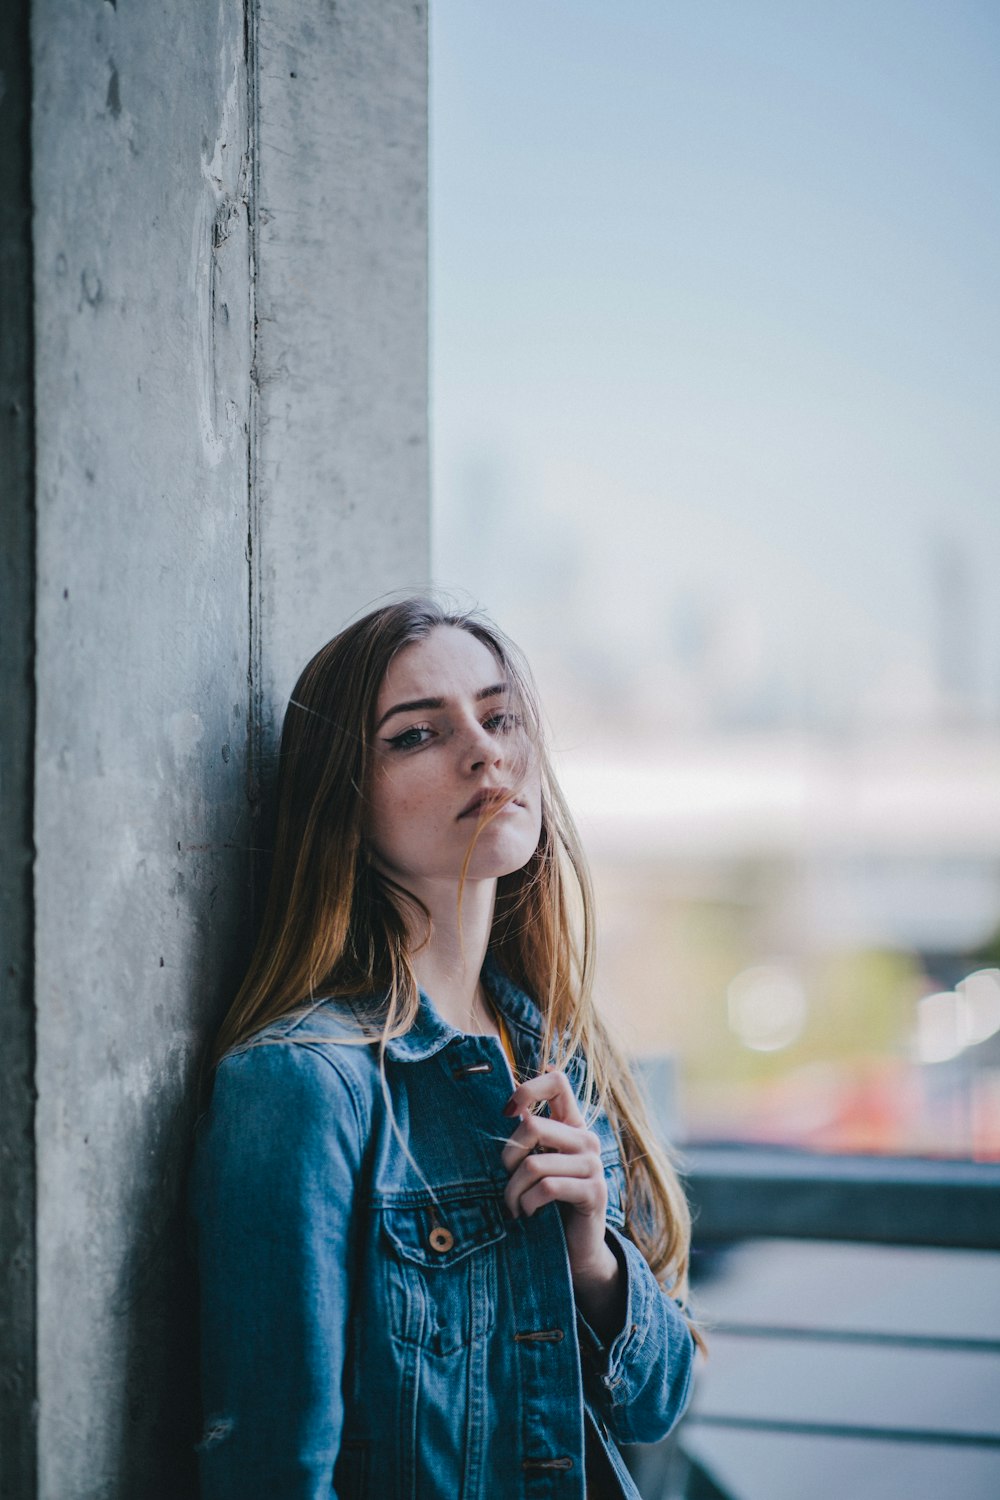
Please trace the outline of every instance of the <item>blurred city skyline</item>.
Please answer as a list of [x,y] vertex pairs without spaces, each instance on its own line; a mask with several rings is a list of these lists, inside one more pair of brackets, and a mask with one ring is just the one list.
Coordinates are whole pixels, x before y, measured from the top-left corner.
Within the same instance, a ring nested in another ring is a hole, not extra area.
[[1000,594],[992,576],[1000,551],[999,296],[995,266],[1000,227],[1000,12],[981,4],[891,0],[818,9],[790,3],[525,3],[494,9],[438,0],[432,15],[432,229],[435,578],[488,607],[525,647],[567,742],[592,733],[593,701],[648,732],[797,728],[837,734],[887,728],[965,729],[1000,723]]
[[463,602],[484,605],[526,650],[552,723],[559,771],[593,862],[600,911],[598,992],[625,1044],[660,1068],[660,1103],[672,1135],[765,1139],[836,1149],[1000,1155],[1000,591],[994,578],[1000,551],[1000,7],[968,0],[851,0],[825,7],[794,0],[510,0],[501,8],[437,0],[431,11],[432,428],[435,580]]

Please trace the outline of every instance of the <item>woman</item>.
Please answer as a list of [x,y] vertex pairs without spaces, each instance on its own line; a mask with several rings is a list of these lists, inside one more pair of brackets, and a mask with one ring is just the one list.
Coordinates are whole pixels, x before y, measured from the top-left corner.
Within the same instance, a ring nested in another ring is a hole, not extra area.
[[[192,1192],[202,1295],[204,1438],[199,1447],[204,1500],[323,1497],[433,1500],[636,1496],[616,1443],[656,1440],[668,1431],[688,1400],[693,1344],[682,1310],[689,1230],[685,1201],[644,1117],[628,1072],[594,1011],[589,993],[590,901],[585,871],[565,807],[545,758],[533,691],[513,646],[485,620],[416,599],[378,609],[334,638],[306,667],[292,695],[282,735],[273,872],[261,932],[248,973],[218,1037],[212,1103],[200,1125]],[[582,945],[573,942],[568,908],[581,907]]]

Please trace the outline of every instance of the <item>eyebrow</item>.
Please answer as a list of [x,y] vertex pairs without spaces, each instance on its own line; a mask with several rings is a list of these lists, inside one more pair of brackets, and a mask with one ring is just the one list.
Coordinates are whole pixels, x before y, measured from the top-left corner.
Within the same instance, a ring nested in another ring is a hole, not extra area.
[[[435,710],[443,708],[447,700],[441,697],[426,697],[396,704],[385,713],[376,725],[376,733],[393,716],[401,713],[429,709]],[[508,691],[508,683],[499,682],[479,690],[475,695],[475,701],[479,702],[502,694]]]

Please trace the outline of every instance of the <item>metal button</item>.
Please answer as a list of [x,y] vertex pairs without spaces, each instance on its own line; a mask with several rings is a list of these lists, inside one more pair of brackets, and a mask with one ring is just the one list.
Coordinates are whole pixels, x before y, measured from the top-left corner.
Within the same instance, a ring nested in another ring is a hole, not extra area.
[[460,1080],[468,1076],[476,1074],[484,1074],[492,1072],[492,1064],[487,1061],[464,1066],[453,1070],[453,1076],[456,1080]]
[[429,1236],[429,1246],[438,1253],[446,1253],[454,1246],[454,1236],[446,1227],[438,1225],[432,1229]]

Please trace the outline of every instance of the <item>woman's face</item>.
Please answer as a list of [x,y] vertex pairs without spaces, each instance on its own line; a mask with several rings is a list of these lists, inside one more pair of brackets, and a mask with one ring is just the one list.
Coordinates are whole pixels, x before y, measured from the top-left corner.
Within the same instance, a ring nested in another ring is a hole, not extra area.
[[524,867],[537,846],[541,827],[540,782],[537,760],[532,754],[525,775],[524,738],[513,710],[503,668],[483,642],[459,627],[439,626],[423,639],[402,649],[393,659],[381,687],[376,706],[368,836],[380,866],[414,895],[425,882],[458,881],[484,805],[507,796],[506,804],[479,832],[467,873],[468,880],[495,878]]

